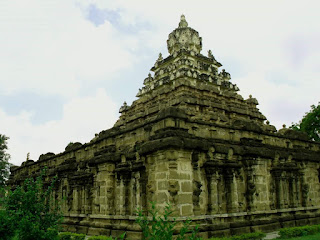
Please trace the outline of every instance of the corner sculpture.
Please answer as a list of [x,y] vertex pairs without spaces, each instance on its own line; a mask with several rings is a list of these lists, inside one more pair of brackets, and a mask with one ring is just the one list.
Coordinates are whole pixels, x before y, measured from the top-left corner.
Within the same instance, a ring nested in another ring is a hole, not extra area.
[[198,32],[189,27],[185,18],[182,14],[178,28],[171,32],[167,41],[169,56],[164,59],[161,53],[151,70],[154,74],[149,74],[131,106],[126,103],[120,108],[121,116],[112,128],[100,132],[87,144],[76,143],[68,145],[64,152],[57,154],[49,153],[42,155],[35,161],[29,159],[20,166],[12,168],[9,183],[13,189],[27,177],[36,176],[42,168],[47,167],[49,176],[59,176],[54,193],[55,199],[62,200],[62,207],[65,218],[64,224],[65,230],[84,233],[91,235],[104,234],[117,235],[125,231],[130,239],[140,239],[140,230],[135,221],[137,207],[147,211],[150,207],[150,201],[156,202],[157,207],[162,208],[170,201],[176,221],[183,221],[188,217],[199,225],[200,232],[203,237],[243,233],[260,230],[269,231],[282,227],[320,223],[320,144],[309,140],[303,133],[284,128],[278,131],[266,121],[266,117],[259,112],[257,100],[251,96],[245,100],[236,92],[240,89],[230,81],[231,77],[225,70],[219,71],[220,64],[209,50],[207,57],[201,54],[202,40]]

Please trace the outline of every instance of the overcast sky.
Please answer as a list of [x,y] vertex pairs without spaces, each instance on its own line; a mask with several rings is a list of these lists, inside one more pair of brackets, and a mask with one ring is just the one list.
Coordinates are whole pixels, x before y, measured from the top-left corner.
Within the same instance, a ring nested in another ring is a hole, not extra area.
[[168,54],[166,44],[168,34],[178,26],[180,15],[185,14],[189,26],[197,30],[202,38],[203,47],[202,54],[207,55],[207,51],[211,49],[215,57],[231,75],[231,81],[240,87],[240,93],[245,99],[251,94],[258,99],[260,110],[278,130],[284,124],[289,125],[293,122],[298,122],[311,105],[318,104],[320,87],[320,18],[318,1],[288,1],[274,0],[261,1],[228,0],[188,1],[139,1],[37,0],[0,0],[0,133],[10,137],[8,145],[12,163],[18,165],[25,161],[28,151],[31,159],[37,160],[40,154],[49,152],[60,153],[69,142],[88,142],[93,138],[94,134],[113,126],[119,115],[118,110],[124,101],[131,103],[161,51],[165,58]]

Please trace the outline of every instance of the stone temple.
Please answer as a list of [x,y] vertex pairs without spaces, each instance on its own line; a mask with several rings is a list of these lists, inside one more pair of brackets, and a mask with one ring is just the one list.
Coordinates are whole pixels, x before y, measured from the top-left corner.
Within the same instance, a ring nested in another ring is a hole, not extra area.
[[27,160],[19,167],[13,167],[9,183],[13,188],[27,177],[36,176],[46,165],[49,176],[58,176],[58,180],[54,193],[56,199],[63,199],[62,207],[65,218],[64,226],[67,231],[75,231],[91,235],[104,234],[115,236],[125,231],[130,239],[140,239],[140,227],[135,223],[137,207],[146,211],[150,208],[152,200],[160,209],[170,202],[177,221],[182,221],[189,217],[195,224],[199,224],[200,234],[205,238],[217,235],[227,235],[258,231],[270,231],[283,227],[320,223],[320,144],[309,140],[307,136],[302,133],[285,128],[278,131],[266,119],[257,107],[258,101],[251,96],[245,100],[238,93],[238,87],[231,82],[230,74],[224,70],[218,70],[222,66],[209,50],[207,56],[201,54],[202,40],[198,32],[190,27],[182,14],[179,26],[169,34],[167,42],[169,56],[165,58],[160,54],[151,70],[153,74],[148,75],[131,106],[124,104],[120,109],[121,116],[112,128],[99,132],[88,144],[75,143],[67,146],[64,152],[58,154],[48,153],[40,156],[37,161]]

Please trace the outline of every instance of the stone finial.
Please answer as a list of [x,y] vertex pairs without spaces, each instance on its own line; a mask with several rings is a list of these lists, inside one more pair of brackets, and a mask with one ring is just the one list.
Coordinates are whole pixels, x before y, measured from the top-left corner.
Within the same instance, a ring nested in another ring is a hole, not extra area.
[[244,100],[248,103],[254,105],[259,105],[259,104],[256,98],[253,98],[251,94],[250,94],[248,99]]
[[167,41],[167,45],[169,53],[173,56],[176,57],[180,50],[182,50],[189,51],[191,55],[195,55],[200,53],[202,48],[202,38],[200,37],[198,32],[188,26],[188,24],[185,19],[185,15],[182,15],[179,24],[178,28],[177,28],[170,33]]
[[186,20],[184,15],[182,14],[180,18],[179,27],[180,28],[184,28],[188,27],[188,24]]
[[214,57],[211,50],[209,50],[208,53],[208,57],[212,59],[214,59]]
[[30,160],[30,152],[27,153],[26,161]]
[[285,128],[286,128],[286,124],[283,124],[282,127]]
[[162,53],[159,53],[159,55],[157,61],[158,62],[163,60]]
[[266,124],[269,125],[270,125],[270,123],[267,119]]
[[120,106],[119,113],[121,113],[127,110],[129,107],[126,102],[126,100],[121,107]]

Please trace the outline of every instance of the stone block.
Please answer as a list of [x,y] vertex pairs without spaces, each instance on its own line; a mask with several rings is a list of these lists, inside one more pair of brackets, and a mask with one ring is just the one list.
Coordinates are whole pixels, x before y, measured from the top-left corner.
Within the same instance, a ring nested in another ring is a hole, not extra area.
[[87,236],[88,231],[88,227],[86,226],[77,226],[76,228],[77,230],[76,231],[77,233],[86,234]]
[[294,221],[296,222],[296,226],[304,226],[309,224],[309,220],[307,219],[301,219]]
[[189,173],[180,173],[179,175],[179,179],[184,180],[190,180],[191,178],[191,174]]
[[135,240],[141,240],[142,238],[142,234],[141,232],[137,232],[127,231],[126,234],[126,239]]
[[225,229],[221,230],[218,230],[209,232],[209,236],[212,237],[221,237],[219,238],[230,236],[231,234],[230,229]]
[[158,163],[157,167],[157,171],[160,172],[164,172],[168,170],[168,167],[166,162],[160,162],[162,163]]
[[311,218],[309,219],[310,225],[313,225],[320,224],[320,218],[318,217],[314,217],[316,218]]
[[230,229],[231,236],[232,235],[239,235],[247,233],[250,233],[251,231],[250,226],[246,226],[248,227],[233,228]]
[[267,232],[271,232],[276,230],[280,228],[281,228],[281,226],[279,222],[276,223],[266,224],[263,225],[251,226],[251,231],[254,232],[258,231]]
[[192,194],[182,194],[182,193],[178,195],[178,204],[190,204],[194,203],[192,201]]
[[184,192],[192,192],[192,182],[190,181],[183,181],[185,182],[181,182],[181,191]]
[[168,202],[168,196],[166,192],[160,192],[156,193],[156,202],[159,203],[164,203]]
[[193,206],[191,205],[185,205],[181,206],[181,215],[184,216],[189,216],[193,215]]
[[156,173],[155,178],[156,179],[167,179],[167,173],[165,172],[159,172],[161,173]]
[[168,181],[159,181],[158,184],[158,190],[168,190],[169,184],[168,186]]
[[180,179],[180,176],[177,171],[173,170],[170,170],[169,175],[169,179]]
[[88,231],[87,235],[94,236],[100,235],[104,235],[109,236],[111,231],[108,229],[98,228],[90,227],[89,229],[88,227]]
[[284,228],[295,227],[296,226],[296,222],[293,220],[289,221],[285,221],[281,222],[281,227]]
[[190,163],[188,162],[181,162],[180,165],[179,164],[181,170],[184,171],[190,171],[192,168]]

